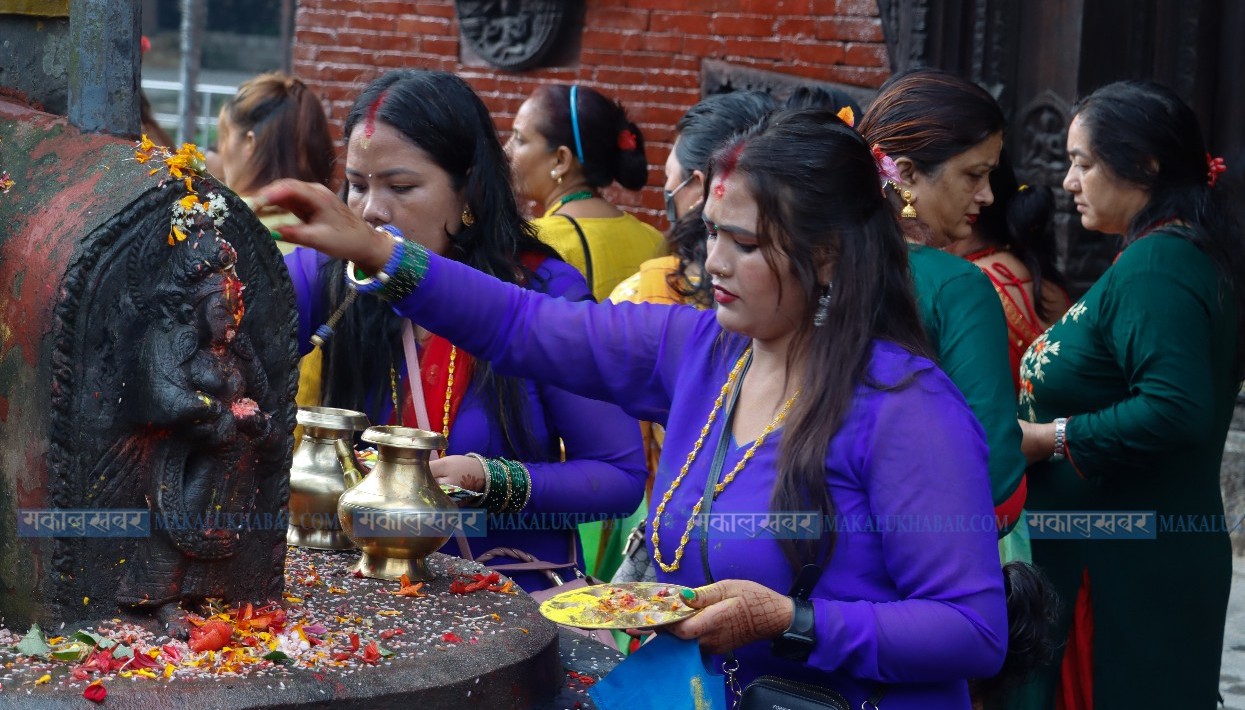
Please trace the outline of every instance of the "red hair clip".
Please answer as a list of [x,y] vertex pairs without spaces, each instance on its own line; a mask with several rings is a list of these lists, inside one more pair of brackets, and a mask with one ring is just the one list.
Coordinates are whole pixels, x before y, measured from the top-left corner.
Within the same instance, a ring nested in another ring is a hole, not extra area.
[[636,149],[637,145],[637,138],[635,134],[628,129],[622,129],[617,136],[617,145],[620,150],[627,151],[632,151]]
[[1208,185],[1213,188],[1217,181],[1219,175],[1226,171],[1226,165],[1223,157],[1215,157],[1208,152],[1206,155],[1208,167]]

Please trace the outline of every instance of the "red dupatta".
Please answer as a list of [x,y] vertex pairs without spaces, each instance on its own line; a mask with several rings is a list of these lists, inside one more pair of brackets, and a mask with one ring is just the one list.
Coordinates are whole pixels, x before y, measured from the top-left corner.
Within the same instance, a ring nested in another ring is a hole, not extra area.
[[[466,352],[455,347],[447,339],[432,333],[419,356],[419,367],[422,387],[429,425],[448,439],[449,434],[463,399],[469,387],[474,368],[474,359]],[[406,396],[401,409],[401,424],[414,427],[419,420],[416,414],[412,397]],[[519,257],[524,267],[533,272],[546,260],[544,255],[528,252]],[[409,373],[403,384],[407,384]]]

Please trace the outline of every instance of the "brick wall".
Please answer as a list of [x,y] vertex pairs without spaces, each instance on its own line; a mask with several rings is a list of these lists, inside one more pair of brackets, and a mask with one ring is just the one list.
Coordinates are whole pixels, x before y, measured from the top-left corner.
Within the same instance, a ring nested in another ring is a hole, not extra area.
[[609,198],[664,229],[660,187],[674,123],[699,97],[702,59],[714,59],[814,79],[874,88],[888,76],[886,50],[875,0],[586,0],[581,52],[575,66],[514,73],[461,63],[458,31],[453,0],[300,0],[296,23],[294,69],[324,100],[332,124],[338,132],[356,95],[365,83],[389,69],[405,67],[453,71],[468,81],[487,103],[503,136],[521,102],[541,83],[581,83],[620,100],[644,133],[650,165],[649,187],[638,193],[614,189]]

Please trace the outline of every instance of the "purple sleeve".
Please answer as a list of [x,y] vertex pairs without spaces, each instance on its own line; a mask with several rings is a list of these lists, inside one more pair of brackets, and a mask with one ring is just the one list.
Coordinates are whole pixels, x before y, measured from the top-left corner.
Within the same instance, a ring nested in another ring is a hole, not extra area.
[[283,257],[290,274],[298,316],[298,343],[300,354],[305,355],[312,347],[309,339],[319,325],[327,318],[327,314],[323,314],[319,302],[318,269],[327,258],[311,249],[299,247]]
[[630,515],[641,502],[648,471],[637,421],[615,405],[578,396],[553,386],[539,385],[539,393],[550,421],[551,430],[562,439],[567,459],[563,462],[525,464],[532,475],[532,495],[525,512],[552,513],[568,512],[620,516]]
[[464,265],[431,254],[428,272],[415,293],[395,306],[399,313],[466,349],[475,356],[492,362],[500,372],[540,381],[586,397],[617,403],[635,418],[665,423],[686,346],[703,338],[712,340],[721,332],[712,313],[681,306],[571,302],[504,283]]
[[[538,513],[586,513],[624,516],[633,512],[642,499],[647,473],[642,442],[636,422],[615,405],[575,395],[554,386],[539,383],[538,390],[552,430],[561,438],[565,448],[565,461],[557,463],[526,463],[532,478],[532,496],[526,511]],[[546,294],[577,301],[591,299],[591,293],[582,275],[571,266],[550,258],[535,271],[541,282],[533,284]]]
[[1001,667],[1006,650],[1007,622],[991,500],[986,447],[982,429],[950,381],[938,370],[928,369],[900,391],[875,393],[877,412],[871,433],[863,432],[858,444],[862,486],[868,497],[870,513],[880,520],[882,561],[898,600],[885,602],[815,599],[817,642],[808,664],[885,682],[921,682],[994,676]]

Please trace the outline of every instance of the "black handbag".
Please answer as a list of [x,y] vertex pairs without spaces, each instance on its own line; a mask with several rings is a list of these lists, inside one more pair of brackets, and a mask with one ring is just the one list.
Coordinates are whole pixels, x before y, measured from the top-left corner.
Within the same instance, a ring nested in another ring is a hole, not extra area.
[[740,698],[738,710],[852,710],[847,700],[840,694],[828,688],[792,681],[774,676],[767,675],[758,677],[745,687]]

